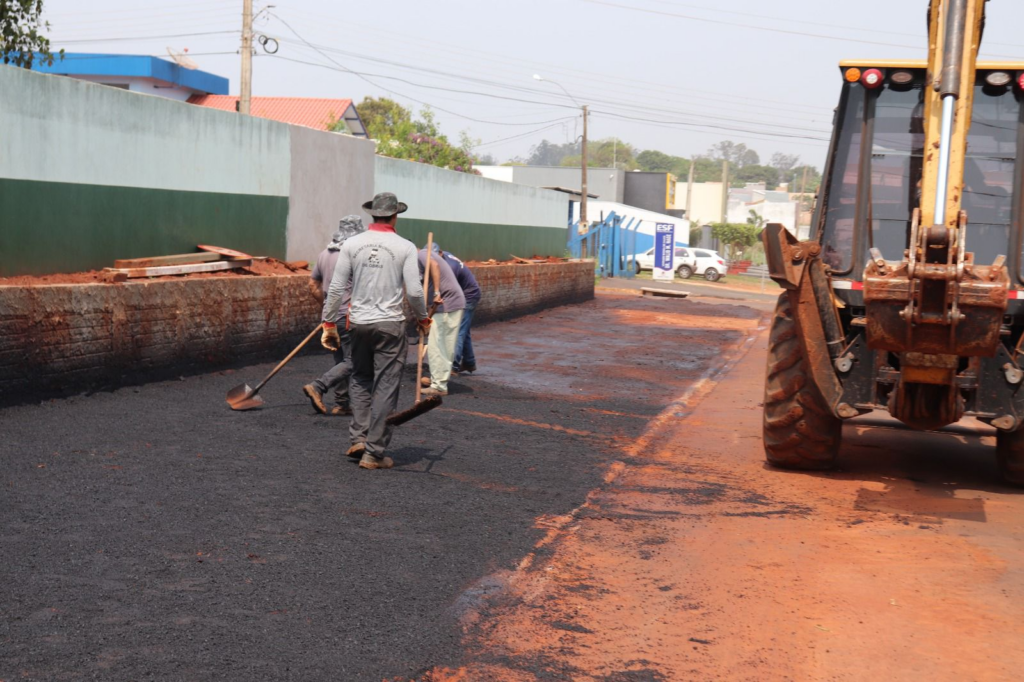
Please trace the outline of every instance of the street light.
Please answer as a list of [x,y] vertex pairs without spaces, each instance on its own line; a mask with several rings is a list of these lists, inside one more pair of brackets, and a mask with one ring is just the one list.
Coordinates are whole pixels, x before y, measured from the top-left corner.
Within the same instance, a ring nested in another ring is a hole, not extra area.
[[588,224],[587,215],[587,201],[588,197],[587,178],[587,168],[588,164],[587,143],[588,106],[580,104],[564,86],[557,82],[545,78],[539,74],[534,74],[533,78],[538,81],[551,83],[559,87],[574,104],[581,108],[583,117],[583,129],[581,153],[581,196],[579,233],[586,233]]

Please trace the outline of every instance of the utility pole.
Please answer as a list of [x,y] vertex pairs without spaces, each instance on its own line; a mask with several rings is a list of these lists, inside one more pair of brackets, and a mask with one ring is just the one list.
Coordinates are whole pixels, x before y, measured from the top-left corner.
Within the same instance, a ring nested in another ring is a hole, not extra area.
[[804,204],[807,176],[808,172],[808,168],[805,164],[803,171],[800,189],[800,193],[799,206],[797,220],[797,232],[799,233],[800,222],[804,208]]
[[722,176],[722,189],[721,212],[721,223],[725,224],[727,221],[728,197],[729,193],[729,164],[728,159],[723,159]]
[[587,211],[588,195],[587,177],[588,171],[588,139],[587,135],[588,115],[588,105],[582,105],[583,127],[581,155],[581,198],[579,232],[583,233],[587,231],[588,219]]
[[253,0],[243,0],[241,63],[241,79],[239,105],[238,111],[242,114],[250,115],[252,70],[252,46]]
[[687,182],[687,195],[685,207],[685,218],[691,221],[691,227],[694,219],[691,217],[692,197],[694,180],[695,166],[695,159],[691,158],[690,163]]

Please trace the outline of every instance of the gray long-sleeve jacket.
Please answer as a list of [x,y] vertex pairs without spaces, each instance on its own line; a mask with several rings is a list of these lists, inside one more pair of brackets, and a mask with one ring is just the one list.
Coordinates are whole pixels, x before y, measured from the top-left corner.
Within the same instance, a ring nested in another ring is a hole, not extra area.
[[390,230],[375,229],[376,225],[371,225],[368,231],[348,239],[342,244],[329,290],[323,307],[323,321],[336,323],[346,283],[352,281],[350,320],[353,324],[367,324],[385,321],[402,321],[404,317],[402,301],[406,295],[413,309],[420,319],[427,317],[427,310],[418,268],[417,250],[414,244]]

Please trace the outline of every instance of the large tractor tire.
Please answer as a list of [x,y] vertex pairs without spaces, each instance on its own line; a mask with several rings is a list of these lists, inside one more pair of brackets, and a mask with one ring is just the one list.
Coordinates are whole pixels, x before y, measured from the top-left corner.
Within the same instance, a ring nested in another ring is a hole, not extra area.
[[1004,481],[1012,485],[1024,487],[1024,428],[1013,432],[997,431],[997,456],[1000,472]]
[[819,470],[832,468],[840,446],[842,421],[834,416],[813,381],[800,338],[797,324],[793,317],[789,295],[784,292],[779,298],[770,334],[765,386],[763,436],[767,460],[771,465],[788,469]]

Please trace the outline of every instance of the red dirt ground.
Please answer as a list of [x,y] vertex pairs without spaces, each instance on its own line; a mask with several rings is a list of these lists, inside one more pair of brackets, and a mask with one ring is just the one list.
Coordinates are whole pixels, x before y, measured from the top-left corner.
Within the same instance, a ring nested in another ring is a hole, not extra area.
[[463,621],[468,662],[460,669],[435,669],[418,678],[421,682],[533,681],[557,671],[569,679],[595,682],[613,680],[1015,680],[1023,667],[1024,495],[997,482],[990,429],[973,421],[941,434],[901,430],[891,418],[874,415],[849,422],[838,471],[822,474],[783,472],[765,466],[761,441],[761,388],[766,338],[763,332],[726,376],[705,381],[651,423],[643,438],[622,447],[622,461],[608,470],[605,485],[591,492],[586,503],[564,518],[538,518],[537,525],[550,531],[518,567],[489,577],[503,589]]

